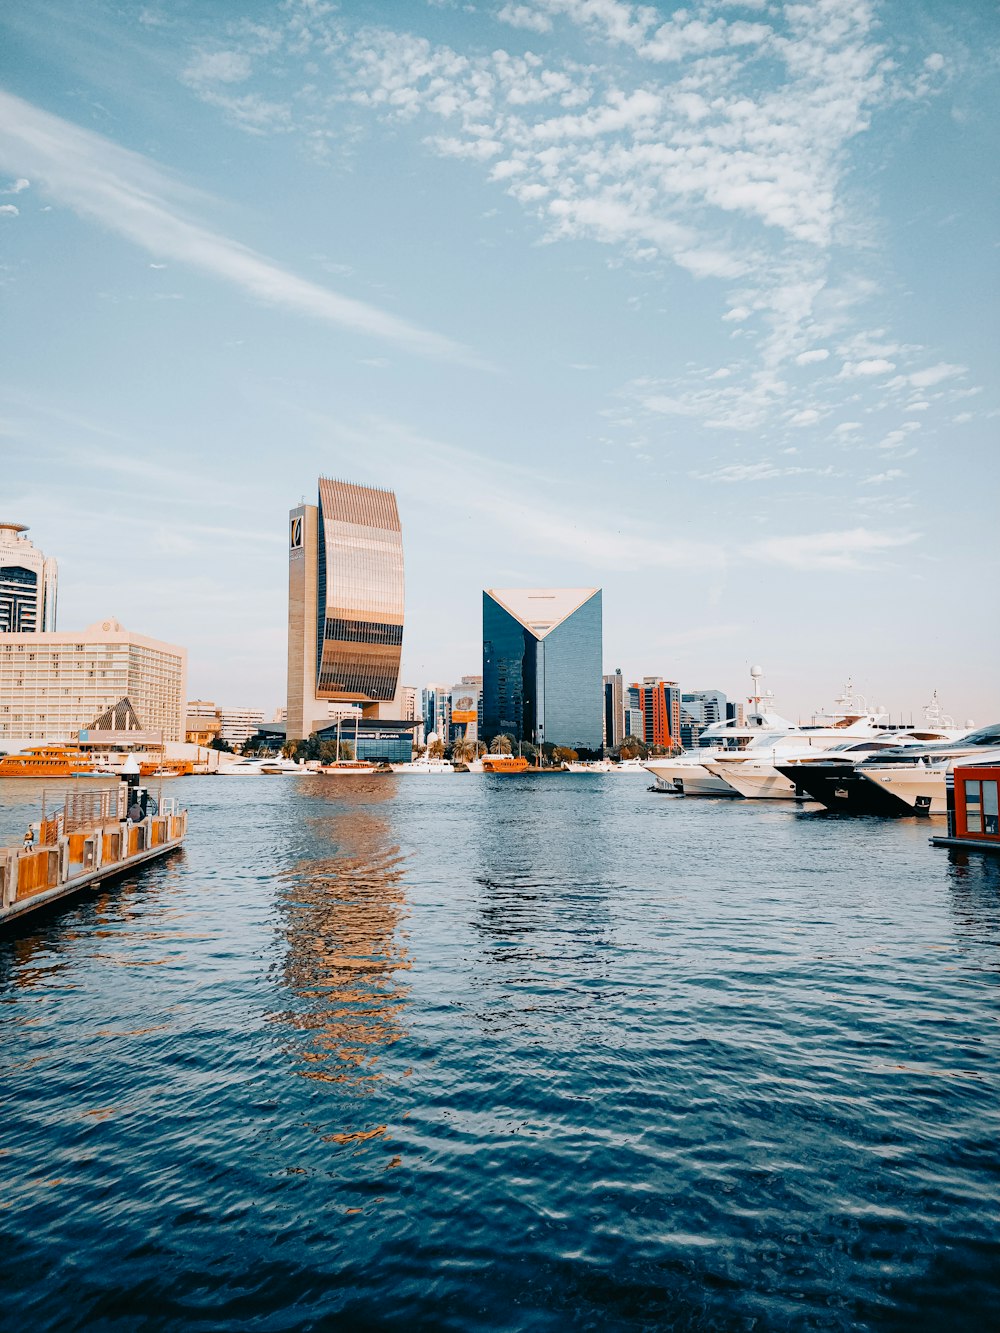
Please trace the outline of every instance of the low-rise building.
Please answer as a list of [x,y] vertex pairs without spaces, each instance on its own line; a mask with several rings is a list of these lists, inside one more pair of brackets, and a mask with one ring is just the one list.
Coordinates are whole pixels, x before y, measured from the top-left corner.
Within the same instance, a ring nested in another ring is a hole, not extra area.
[[219,739],[222,725],[221,711],[213,701],[195,700],[187,702],[185,728],[185,739],[187,743],[207,747]]
[[241,746],[257,732],[259,726],[264,720],[264,710],[247,708],[221,708],[221,718],[220,739],[231,746]]
[[0,634],[0,749],[15,749],[31,743],[76,742],[80,731],[89,728],[99,716],[127,699],[142,730],[160,734],[164,742],[183,742],[185,734],[186,649],[124,629],[118,621],[110,617],[78,632],[33,632]]

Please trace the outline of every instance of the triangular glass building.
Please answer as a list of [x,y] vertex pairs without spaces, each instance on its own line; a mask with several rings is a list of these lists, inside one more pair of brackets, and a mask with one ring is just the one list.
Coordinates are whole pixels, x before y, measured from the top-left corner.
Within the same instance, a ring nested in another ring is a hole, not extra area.
[[488,589],[483,594],[483,740],[502,734],[538,745],[548,743],[580,750],[600,751],[602,744],[602,598],[600,588],[575,589]]

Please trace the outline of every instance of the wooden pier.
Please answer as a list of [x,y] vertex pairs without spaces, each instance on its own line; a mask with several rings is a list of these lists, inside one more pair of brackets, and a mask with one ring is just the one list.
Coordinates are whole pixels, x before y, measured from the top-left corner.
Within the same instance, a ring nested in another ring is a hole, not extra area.
[[181,845],[187,826],[187,810],[179,809],[173,797],[161,801],[147,792],[139,792],[145,812],[139,819],[134,817],[139,811],[135,804],[128,804],[136,793],[123,782],[116,788],[68,793],[61,809],[49,816],[43,807],[42,819],[31,826],[36,836],[33,846],[0,848],[0,928],[40,908],[170,853]]

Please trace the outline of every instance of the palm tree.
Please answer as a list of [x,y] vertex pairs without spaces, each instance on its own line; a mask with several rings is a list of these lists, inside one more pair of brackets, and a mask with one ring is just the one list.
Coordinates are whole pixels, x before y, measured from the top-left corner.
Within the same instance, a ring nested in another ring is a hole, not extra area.
[[452,750],[452,758],[453,762],[461,764],[468,763],[468,761],[476,756],[477,750],[476,744],[471,740],[464,738],[460,738],[453,743]]
[[501,734],[493,738],[490,747],[490,753],[495,754],[503,754],[508,755],[512,753],[512,739],[509,735]]

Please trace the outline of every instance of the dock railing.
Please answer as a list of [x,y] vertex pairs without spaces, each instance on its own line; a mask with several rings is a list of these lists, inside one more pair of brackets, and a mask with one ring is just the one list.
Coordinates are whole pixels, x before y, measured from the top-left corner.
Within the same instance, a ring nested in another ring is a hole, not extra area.
[[162,799],[150,792],[149,814],[134,822],[125,817],[119,792],[115,789],[67,794],[63,809],[49,816],[43,808],[43,818],[32,826],[37,836],[33,846],[0,848],[0,921],[6,910],[27,899],[60,888],[70,889],[75,881],[95,876],[103,868],[106,873],[145,857],[151,850],[180,843],[186,832],[187,810],[178,810],[176,798]]

